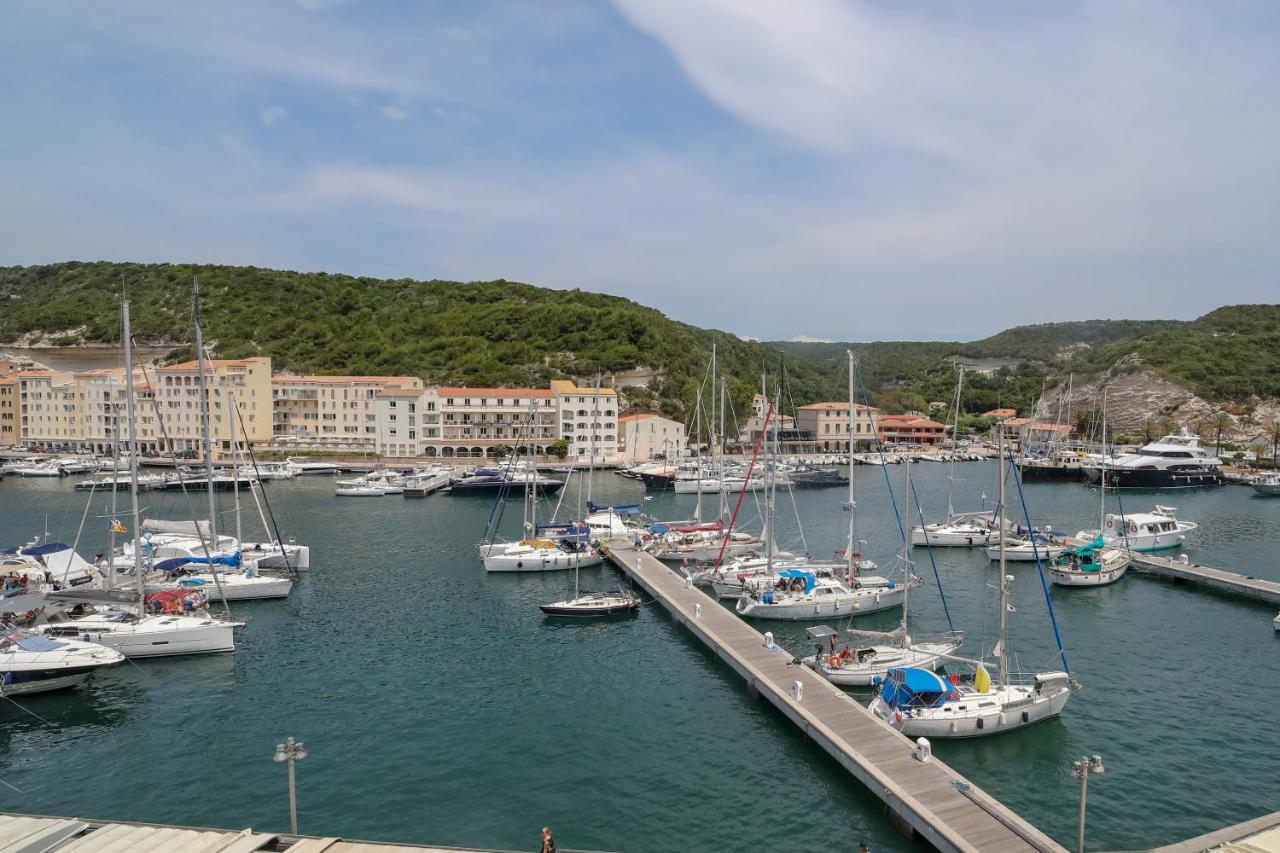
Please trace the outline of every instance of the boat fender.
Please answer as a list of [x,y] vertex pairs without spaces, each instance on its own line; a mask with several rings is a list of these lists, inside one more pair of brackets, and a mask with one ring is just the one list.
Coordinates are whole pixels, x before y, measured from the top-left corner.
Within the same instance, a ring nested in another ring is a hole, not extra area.
[[840,656],[833,654],[828,658],[827,662],[828,668],[834,670],[842,668],[843,662]]
[[1021,711],[1021,719],[1022,723],[1026,724],[1030,722],[1029,716],[1029,712],[1025,710]]
[[976,722],[976,727],[979,731],[984,729],[984,720],[979,717]]
[[523,567],[523,562],[518,560],[517,565],[517,569],[519,569]]

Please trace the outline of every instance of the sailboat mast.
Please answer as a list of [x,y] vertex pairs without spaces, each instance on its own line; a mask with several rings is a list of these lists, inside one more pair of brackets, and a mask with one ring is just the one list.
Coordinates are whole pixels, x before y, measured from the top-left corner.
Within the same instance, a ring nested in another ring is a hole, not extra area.
[[217,538],[216,501],[214,487],[213,441],[211,434],[212,406],[208,394],[203,336],[202,334],[198,283],[193,277],[192,301],[197,359],[203,444],[209,519],[209,551],[217,550]]
[[1106,472],[1108,463],[1107,442],[1106,417],[1107,394],[1105,387],[1103,393],[1101,439],[1101,452],[1102,457],[1099,470],[1100,474],[1100,503],[1099,534],[1104,530],[1105,518],[1105,500]]
[[533,468],[532,472],[526,469],[523,474],[525,481],[524,532],[525,538],[532,539],[535,531],[536,511],[534,505],[536,490],[534,481],[536,477],[535,447],[536,419],[536,398],[530,398],[528,436],[528,459]]
[[[909,524],[903,526],[904,531],[902,556],[903,570],[903,589],[902,612],[900,625],[904,636],[904,644],[907,631],[910,592],[911,588],[910,553],[910,537],[907,532]],[[909,520],[912,497],[911,472],[911,459],[909,454],[904,460],[904,508],[903,517]]]
[[[766,502],[764,528],[764,542],[766,550],[766,575],[771,576],[773,572],[774,558],[775,494],[774,457],[769,442],[769,435],[763,435],[765,455],[765,496]],[[777,419],[773,420],[774,444],[777,439]]]
[[958,426],[964,369],[962,363],[959,367],[957,384],[953,409],[953,419],[952,456],[949,464],[947,506],[947,519],[949,522],[954,513],[953,502],[955,463],[958,452]]
[[695,424],[694,433],[697,438],[694,443],[695,453],[695,474],[697,478],[696,499],[694,517],[695,522],[701,522],[702,516],[702,484],[703,474],[701,452],[703,434],[702,429],[701,407],[702,395],[702,387],[700,384],[696,392],[695,407]]
[[1005,527],[1006,521],[1006,478],[1004,432],[999,429],[999,463],[998,467],[999,487],[999,520],[998,535],[999,539],[1000,627],[999,647],[1000,651],[1000,683],[1002,687],[1008,685],[1008,625],[1009,587],[1008,583]]
[[231,421],[229,425],[232,431],[232,473],[234,500],[233,504],[236,532],[236,539],[238,543],[243,542],[240,499],[239,494],[239,471],[243,463],[243,455],[238,451],[237,446],[235,425],[235,418],[238,412],[234,392],[228,392],[229,414]]
[[854,561],[855,547],[855,522],[854,451],[853,432],[855,417],[855,371],[854,356],[850,348],[847,352],[848,366],[848,392],[849,414],[846,426],[848,445],[848,480],[847,507],[849,514],[846,550],[846,571],[848,578],[855,575]]
[[720,382],[719,431],[717,437],[718,444],[717,451],[719,463],[717,467],[717,475],[719,479],[719,492],[721,500],[721,517],[727,519],[729,515],[729,503],[724,474],[725,470],[724,449],[723,442],[725,431],[727,427],[726,422],[727,378],[721,375]]
[[138,471],[138,447],[135,408],[129,303],[126,299],[122,304],[122,334],[125,350],[126,408],[128,422],[130,485],[134,542],[134,576],[138,591],[139,619],[146,615],[146,593],[142,569]]

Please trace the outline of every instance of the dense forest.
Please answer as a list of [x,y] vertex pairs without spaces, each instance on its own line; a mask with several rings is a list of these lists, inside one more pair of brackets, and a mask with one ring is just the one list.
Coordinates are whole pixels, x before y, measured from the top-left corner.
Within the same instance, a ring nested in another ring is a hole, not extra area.
[[418,375],[431,382],[472,385],[542,385],[556,377],[590,378],[644,369],[654,372],[648,387],[628,391],[630,406],[657,408],[677,418],[688,418],[714,343],[736,412],[743,413],[764,372],[782,379],[787,406],[845,397],[846,349],[857,355],[861,393],[890,412],[927,409],[929,403],[952,400],[959,360],[995,358],[1010,362],[992,375],[968,372],[963,407],[970,414],[1005,405],[1025,412],[1047,385],[1072,372],[1087,378],[1126,359],[1186,385],[1214,402],[1280,396],[1280,305],[1224,307],[1194,321],[1093,320],[1017,327],[974,342],[761,343],[671,320],[658,311],[626,299],[576,290],[553,290],[511,281],[471,282],[392,280],[228,266],[70,262],[44,266],[0,268],[0,343],[22,341],[36,332],[45,344],[113,343],[119,338],[118,301],[127,288],[137,342],[173,346],[172,359],[191,357],[191,283],[199,280],[205,334],[219,356],[269,355],[278,367],[299,372]]

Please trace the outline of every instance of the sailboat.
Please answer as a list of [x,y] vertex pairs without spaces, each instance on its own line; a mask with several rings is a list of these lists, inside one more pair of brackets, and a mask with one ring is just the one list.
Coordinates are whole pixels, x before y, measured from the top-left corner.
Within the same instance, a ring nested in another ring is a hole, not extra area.
[[[772,467],[765,461],[765,541],[768,563],[764,574],[743,579],[743,592],[734,608],[738,614],[750,618],[803,621],[887,610],[902,603],[905,593],[904,586],[877,576],[862,576],[852,573],[842,578],[819,572],[820,567],[813,565],[794,566],[774,573],[773,549],[776,482]],[[776,408],[771,402],[766,413],[766,428]],[[776,424],[774,434],[776,446]]]
[[[577,535],[557,539],[539,537],[536,523],[538,484],[535,476],[522,477],[524,489],[522,529],[525,538],[513,543],[496,542],[497,525],[492,518],[478,549],[486,572],[527,572],[560,570],[601,564],[603,559],[596,549]],[[529,427],[529,457],[533,459],[535,426],[537,414],[535,407],[531,401]],[[497,514],[505,496],[505,489],[498,494],[494,510]],[[517,481],[504,474],[504,481],[510,484]]]
[[952,449],[948,479],[947,512],[945,521],[918,525],[912,528],[912,544],[918,546],[949,547],[963,547],[986,546],[1000,538],[1000,531],[995,528],[993,514],[987,511],[956,513],[953,506],[953,496],[955,476],[955,462],[959,455],[958,446],[958,425],[964,373],[964,367],[960,366],[958,376],[952,420]]
[[[982,661],[964,661],[974,667],[971,681],[956,676],[946,679],[926,668],[906,667],[890,670],[869,706],[871,712],[909,737],[954,738],[985,736],[1015,729],[1058,716],[1077,686],[1067,671],[1046,671],[1027,677],[1019,677],[1010,672],[1008,616],[1012,609],[1009,600],[1011,576],[1007,574],[1007,560],[1000,559],[999,609],[1000,617],[999,641],[992,653],[998,668],[994,680]],[[1002,530],[1006,519],[1005,482],[1006,455],[1002,437],[999,444],[999,469],[1000,489],[998,513]],[[1059,646],[1059,652],[1065,664],[1065,654]]]
[[[574,594],[572,598],[539,606],[546,616],[569,617],[595,617],[635,611],[640,605],[640,599],[629,591],[622,590],[605,592],[583,592],[580,588],[580,569],[582,564],[580,560],[573,565],[574,577]],[[597,375],[592,404],[592,413],[587,484],[589,507],[593,484],[594,464],[596,451],[595,440],[598,430],[599,398],[600,379]],[[578,517],[582,517],[582,489],[580,484],[578,491]],[[591,529],[588,525],[586,534],[590,539]]]
[[[885,677],[891,669],[906,667],[933,670],[946,658],[955,654],[963,642],[963,635],[955,631],[940,641],[915,643],[908,631],[910,590],[912,586],[909,537],[904,535],[900,559],[902,566],[902,614],[899,627],[889,632],[846,629],[843,637],[856,641],[853,649],[846,645],[837,653],[836,646],[838,635],[826,625],[808,630],[810,637],[819,641],[818,653],[801,661],[833,683],[843,686],[868,686]],[[909,506],[911,493],[910,460],[905,463],[905,484],[904,501]],[[820,642],[825,636],[831,643],[825,654]]]
[[125,357],[126,409],[128,423],[130,490],[134,538],[133,561],[134,590],[94,590],[79,588],[48,594],[51,601],[56,597],[73,606],[69,611],[44,614],[50,621],[41,627],[44,633],[54,636],[70,636],[107,646],[128,657],[151,657],[234,651],[234,629],[245,623],[219,619],[204,615],[187,615],[202,606],[202,596],[197,591],[148,594],[143,579],[142,549],[136,540],[141,537],[141,516],[137,484],[139,451],[135,403],[129,302],[122,302],[122,333]]
[[[1114,544],[1101,531],[1105,529],[1106,511],[1106,466],[1100,468],[1100,524],[1096,536],[1089,536],[1083,531],[1077,535],[1084,543],[1055,558],[1049,570],[1049,577],[1052,583],[1061,586],[1101,586],[1116,583],[1126,572],[1132,562],[1128,548],[1106,547]],[[1107,456],[1106,411],[1106,393],[1104,389],[1102,424],[1102,446],[1103,458]],[[1120,524],[1123,529],[1125,517],[1120,515]]]

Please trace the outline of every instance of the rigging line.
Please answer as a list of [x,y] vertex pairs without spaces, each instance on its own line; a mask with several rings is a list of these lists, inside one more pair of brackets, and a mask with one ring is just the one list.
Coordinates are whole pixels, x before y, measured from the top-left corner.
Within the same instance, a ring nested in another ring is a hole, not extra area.
[[[877,429],[873,434],[875,445],[881,461],[881,467],[889,493],[890,503],[893,508],[900,535],[905,538],[908,534],[907,529],[898,507],[894,490],[887,468],[883,446]],[[865,404],[870,408],[869,396],[864,384],[860,367],[855,359],[854,366],[855,374],[858,381],[859,390]],[[851,478],[854,472],[850,469]]]
[[[955,629],[949,610],[932,547],[926,535],[926,548],[929,558],[944,611],[950,631],[954,633]],[[922,527],[926,524],[917,490],[912,483],[910,498],[913,499]]]
[[751,462],[748,468],[745,482],[739,493],[737,502],[728,527],[724,534],[720,548],[715,563],[715,570],[719,570],[722,564],[723,555],[732,534],[741,504],[753,471],[773,413],[773,405],[769,403],[762,426],[761,439],[757,443],[754,449]]
[[[275,517],[265,490],[261,488],[262,481],[260,476],[256,457],[249,439],[238,405],[232,404],[232,415],[240,426],[240,431],[249,454],[250,461],[254,471],[254,477],[258,482],[263,504],[270,519],[272,530],[275,536],[276,544],[280,549],[285,565],[286,573],[296,578],[299,570],[292,564],[284,544],[277,521]],[[237,469],[233,467],[232,476],[238,478],[239,474]]]
[[53,723],[37,714],[8,696],[0,688],[0,697],[16,706],[21,710],[48,726],[53,727]]
[[[187,508],[194,522],[197,536],[215,582],[215,586],[222,601],[224,615],[228,618],[232,617],[229,602],[222,588],[220,573],[216,571],[211,552],[216,546],[215,542],[207,541],[205,534],[201,532],[199,521],[179,463],[177,459],[174,443],[169,438],[165,421],[160,411],[155,391],[159,387],[158,376],[152,387],[151,402],[163,443],[169,446],[170,454]],[[134,530],[134,549],[142,549],[142,530]],[[145,576],[135,578],[140,594],[145,594]],[[212,476],[207,476],[206,486],[213,495],[214,486]],[[145,362],[141,367],[144,380],[151,382],[147,377],[147,368]],[[212,539],[214,520],[209,520],[209,539]],[[134,344],[131,338],[130,344]]]
[[28,793],[19,788],[4,780],[5,779],[0,779],[0,784],[17,792],[21,794],[25,794]]
[[[1037,542],[1032,525],[1027,501],[1022,486],[1020,477],[1014,476],[1019,498],[1025,517],[1044,597],[1048,610],[1059,655],[1062,661],[1064,669],[1070,676],[1070,671],[1058,624]],[[1001,530],[999,535],[1004,536],[1005,532]]]

